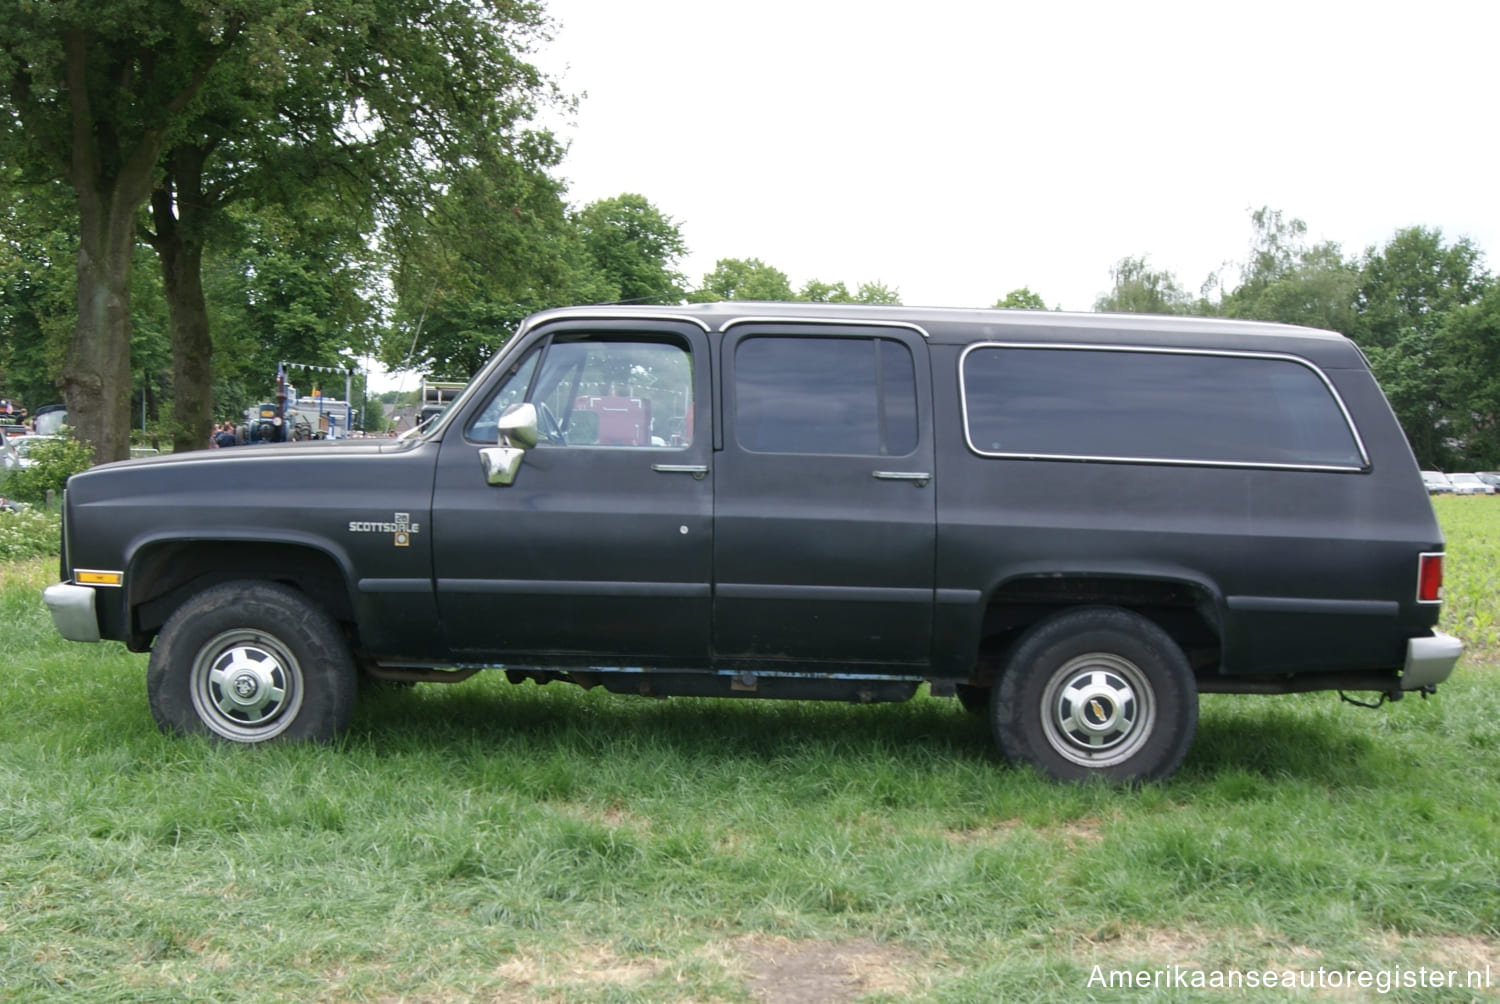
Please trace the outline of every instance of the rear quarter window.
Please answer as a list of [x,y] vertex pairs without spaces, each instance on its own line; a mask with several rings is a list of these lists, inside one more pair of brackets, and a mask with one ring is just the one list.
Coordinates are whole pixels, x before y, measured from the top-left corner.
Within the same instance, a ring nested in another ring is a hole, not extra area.
[[1304,360],[1284,355],[1068,346],[1046,347],[993,344],[969,347],[961,361],[964,413],[970,449],[986,456],[1350,470],[1364,470],[1369,463],[1343,405],[1322,373]]

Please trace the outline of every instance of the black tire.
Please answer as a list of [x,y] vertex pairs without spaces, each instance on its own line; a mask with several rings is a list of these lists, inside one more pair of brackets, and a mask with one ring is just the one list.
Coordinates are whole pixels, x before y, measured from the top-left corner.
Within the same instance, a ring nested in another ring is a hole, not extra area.
[[1119,783],[1165,779],[1181,765],[1194,736],[1198,717],[1197,690],[1192,670],[1181,648],[1156,624],[1137,614],[1114,607],[1084,607],[1057,614],[1030,629],[1015,648],[993,690],[990,712],[994,737],[1004,755],[1013,763],[1032,765],[1053,779],[1074,781],[1097,778]]
[[335,621],[305,595],[283,585],[255,580],[218,584],[190,598],[166,621],[151,652],[147,673],[148,696],[155,721],[165,733],[206,734],[217,740],[241,743],[324,741],[334,738],[348,726],[357,689],[357,671],[350,651]]

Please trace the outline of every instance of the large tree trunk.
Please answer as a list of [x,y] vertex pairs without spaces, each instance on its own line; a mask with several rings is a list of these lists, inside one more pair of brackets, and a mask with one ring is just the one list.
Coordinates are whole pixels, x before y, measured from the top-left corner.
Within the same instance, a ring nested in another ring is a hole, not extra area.
[[155,188],[151,198],[155,235],[152,243],[161,260],[173,354],[174,402],[171,429],[173,453],[206,448],[212,419],[212,345],[201,275],[204,231],[209,210],[201,195],[201,178],[205,152],[188,146],[174,149],[169,159],[171,174],[169,183]]
[[96,463],[128,458],[131,390],[129,281],[137,212],[149,196],[153,169],[161,148],[161,130],[149,131],[123,149],[103,151],[104,130],[93,116],[87,85],[88,44],[83,30],[72,30],[66,36],[68,92],[72,115],[71,182],[79,201],[80,239],[77,263],[78,321],[57,384],[62,393],[77,437],[92,444]]
[[76,436],[93,445],[96,463],[122,459],[129,456],[130,397],[132,386],[130,366],[130,311],[129,288],[131,260],[135,239],[135,217],[145,192],[124,191],[118,182],[112,190],[100,191],[85,184],[78,185],[81,227],[77,266],[77,319],[74,332],[58,381]]

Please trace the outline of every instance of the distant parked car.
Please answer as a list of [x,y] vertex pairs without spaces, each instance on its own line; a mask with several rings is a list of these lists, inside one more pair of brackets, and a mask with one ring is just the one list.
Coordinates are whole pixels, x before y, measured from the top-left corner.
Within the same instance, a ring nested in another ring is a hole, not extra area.
[[1420,473],[1429,494],[1454,494],[1454,487],[1447,475],[1438,471],[1424,471]]
[[52,435],[27,435],[14,438],[10,442],[18,458],[18,467],[30,467],[36,462],[34,458],[30,456],[31,450],[40,443],[57,440],[63,437]]
[[1495,488],[1500,492],[1500,472],[1477,472],[1477,475],[1481,480]]
[[1487,483],[1475,473],[1456,473],[1448,476],[1449,481],[1455,494],[1464,495],[1491,495],[1496,493],[1495,487]]

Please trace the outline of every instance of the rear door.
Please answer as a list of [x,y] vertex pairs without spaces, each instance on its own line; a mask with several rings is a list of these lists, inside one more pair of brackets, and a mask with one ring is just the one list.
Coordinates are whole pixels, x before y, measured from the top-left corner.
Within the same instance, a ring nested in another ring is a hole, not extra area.
[[935,529],[934,458],[927,349],[921,334],[905,327],[743,323],[732,327],[722,341],[723,459],[715,474],[714,601],[714,662],[721,668],[768,670],[810,664],[879,672],[926,665],[931,651]]

